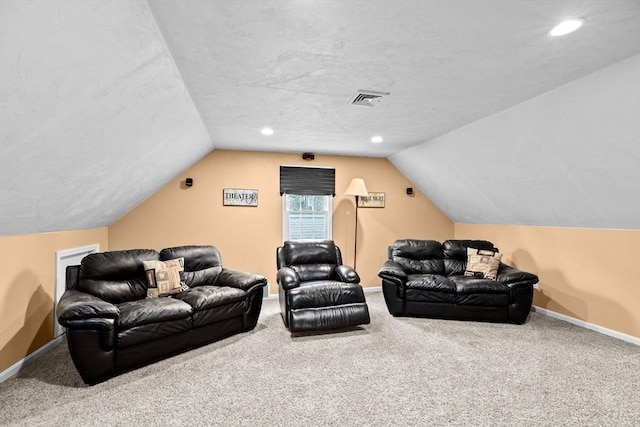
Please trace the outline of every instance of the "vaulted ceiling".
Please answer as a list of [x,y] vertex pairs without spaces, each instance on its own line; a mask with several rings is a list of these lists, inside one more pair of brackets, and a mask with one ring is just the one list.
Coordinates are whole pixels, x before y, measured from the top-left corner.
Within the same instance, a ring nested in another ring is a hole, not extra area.
[[[237,1],[50,0],[42,1],[1,0],[0,13],[0,236],[108,226],[213,149],[247,150],[387,157],[456,222],[467,222],[626,228],[640,228],[640,130],[634,115],[640,111],[640,67],[640,2],[631,0],[565,1],[516,0],[344,1],[317,0]],[[547,35],[552,26],[570,16],[585,18],[584,28],[560,39]],[[358,89],[388,93],[375,107],[349,105]],[[623,110],[614,123],[592,123],[620,99]],[[562,114],[540,114],[562,99],[581,100],[587,107],[568,105]],[[262,127],[274,128],[269,138],[259,134]],[[615,128],[613,141],[607,141],[607,126]],[[588,128],[577,133],[583,144],[575,146],[576,128]],[[371,143],[373,135],[383,136],[383,143]],[[625,80],[608,91],[610,81]]]

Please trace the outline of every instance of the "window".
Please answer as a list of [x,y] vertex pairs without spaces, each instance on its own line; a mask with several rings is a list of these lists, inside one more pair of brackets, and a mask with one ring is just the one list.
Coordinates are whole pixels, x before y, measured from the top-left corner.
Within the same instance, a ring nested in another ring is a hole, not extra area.
[[282,197],[283,241],[290,240],[300,241],[332,239],[332,198],[335,194],[335,168],[311,168],[291,166],[280,166],[280,193]]
[[283,194],[283,241],[290,240],[300,241],[319,240],[332,240],[332,196],[328,195],[307,195]]

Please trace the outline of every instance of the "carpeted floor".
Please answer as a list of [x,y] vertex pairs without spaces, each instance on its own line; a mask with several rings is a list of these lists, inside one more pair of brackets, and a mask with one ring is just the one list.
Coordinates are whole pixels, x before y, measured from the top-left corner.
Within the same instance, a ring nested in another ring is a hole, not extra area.
[[60,345],[24,369],[18,376],[0,385],[0,425],[48,426],[131,425],[164,426],[208,425],[225,426],[623,426],[640,426],[640,347],[533,312],[524,326],[408,318],[394,318],[387,313],[381,292],[367,293],[372,324],[344,332],[292,337],[282,324],[277,300],[266,300],[256,329],[137,370],[92,387],[84,386],[71,362],[66,345]]

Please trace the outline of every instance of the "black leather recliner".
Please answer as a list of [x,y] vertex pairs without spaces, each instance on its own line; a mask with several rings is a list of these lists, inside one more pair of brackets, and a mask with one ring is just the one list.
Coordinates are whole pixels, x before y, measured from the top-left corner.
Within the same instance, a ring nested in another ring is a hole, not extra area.
[[277,248],[277,277],[281,313],[285,326],[292,332],[338,329],[371,323],[363,289],[359,284],[360,278],[352,268],[342,264],[340,249],[331,241],[309,242],[296,242],[286,241],[282,246]]
[[432,240],[401,239],[396,241],[389,249],[389,258],[377,273],[382,279],[383,293],[389,312],[395,316],[430,317],[435,318],[503,322],[522,324],[527,318],[532,305],[533,287],[539,280],[536,275],[500,263],[495,280],[465,275],[468,256],[467,248],[498,252],[491,242],[480,240],[447,240],[443,244]]
[[[56,314],[60,324],[65,327],[69,350],[73,361],[84,382],[88,384],[98,383],[128,370],[136,368],[192,348],[213,342],[222,338],[253,329],[256,325],[261,310],[263,289],[268,284],[264,276],[223,268],[219,252],[214,246],[184,246],[164,249],[159,253],[154,250],[141,249],[95,253],[84,258],[79,266],[67,267],[66,289],[58,305]],[[164,297],[147,298],[147,283],[143,261],[164,261],[184,257],[183,283],[190,289]]]

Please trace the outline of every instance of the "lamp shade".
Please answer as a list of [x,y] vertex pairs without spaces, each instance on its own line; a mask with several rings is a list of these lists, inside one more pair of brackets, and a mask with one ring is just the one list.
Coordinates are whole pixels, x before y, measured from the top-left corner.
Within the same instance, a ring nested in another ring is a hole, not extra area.
[[353,178],[344,195],[363,196],[367,196],[368,192],[364,180],[361,178]]

